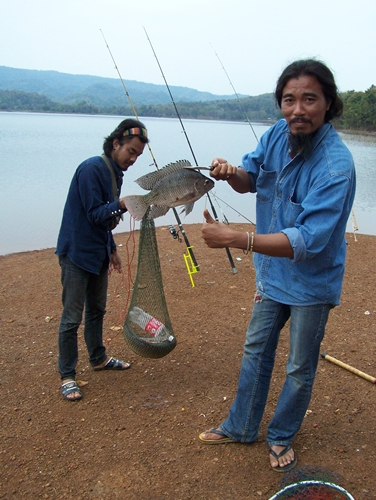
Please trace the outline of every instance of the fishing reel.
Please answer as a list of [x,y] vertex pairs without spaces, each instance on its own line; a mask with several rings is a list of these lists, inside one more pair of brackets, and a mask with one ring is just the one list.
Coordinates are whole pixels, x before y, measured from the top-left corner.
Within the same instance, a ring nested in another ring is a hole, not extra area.
[[169,227],[169,231],[172,236],[174,239],[178,239],[178,233],[173,225],[170,225]]

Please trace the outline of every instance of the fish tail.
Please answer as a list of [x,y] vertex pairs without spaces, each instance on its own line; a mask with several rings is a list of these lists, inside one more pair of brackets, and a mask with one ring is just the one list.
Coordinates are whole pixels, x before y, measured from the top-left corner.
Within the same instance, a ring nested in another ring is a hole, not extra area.
[[149,207],[149,204],[144,195],[128,195],[123,198],[127,209],[131,216],[137,221],[142,220],[146,212]]

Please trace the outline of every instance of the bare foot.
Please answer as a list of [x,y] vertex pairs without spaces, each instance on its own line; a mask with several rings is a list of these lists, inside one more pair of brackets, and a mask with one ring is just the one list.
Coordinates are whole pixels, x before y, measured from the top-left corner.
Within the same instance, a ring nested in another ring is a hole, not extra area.
[[224,436],[225,437],[227,437],[223,434],[221,434],[221,431],[218,427],[218,433],[210,432],[212,431],[208,430],[200,434],[200,437],[204,440],[222,440]]
[[103,363],[99,365],[97,365],[93,368],[98,369],[100,369],[107,365],[108,361],[109,363],[110,358],[111,357],[107,356]]
[[227,436],[221,431],[220,427],[216,427],[211,429],[204,432],[199,435],[199,439],[203,442],[207,444],[213,444],[229,443],[233,443],[237,442],[233,440]]
[[[67,394],[63,395],[65,399],[70,400],[78,400],[82,398],[82,394],[81,393],[77,391],[72,391],[74,392],[70,392]],[[64,386],[64,385],[76,381],[73,379],[64,379],[62,383],[62,390]]]
[[293,449],[291,448],[284,453],[283,452],[286,448],[286,446],[281,445],[272,445],[271,448],[279,458],[276,457],[270,454],[270,463],[272,468],[280,467],[283,468],[288,466],[295,461],[295,454]]
[[130,368],[130,363],[125,362],[109,356],[107,356],[103,363],[94,367],[93,367],[95,371],[105,370],[109,369],[114,370],[124,370]]

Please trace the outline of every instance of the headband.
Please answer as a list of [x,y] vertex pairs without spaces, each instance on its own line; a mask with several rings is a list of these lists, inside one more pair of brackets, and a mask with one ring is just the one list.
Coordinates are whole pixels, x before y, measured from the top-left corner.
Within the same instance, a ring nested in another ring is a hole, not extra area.
[[133,128],[127,129],[123,132],[123,136],[142,136],[146,138],[148,137],[147,134],[147,130],[144,128],[139,127],[135,127]]

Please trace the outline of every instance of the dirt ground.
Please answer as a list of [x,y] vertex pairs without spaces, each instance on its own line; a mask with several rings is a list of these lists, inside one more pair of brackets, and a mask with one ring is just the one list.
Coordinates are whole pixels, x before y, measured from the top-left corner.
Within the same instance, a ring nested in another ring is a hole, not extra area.
[[[283,379],[288,350],[288,331],[284,331],[280,342],[270,395],[258,442],[250,445],[238,444],[211,446],[200,443],[197,434],[223,421],[235,394],[246,327],[251,313],[254,290],[254,271],[251,257],[232,249],[238,273],[233,275],[225,250],[207,249],[200,237],[201,225],[184,225],[200,267],[191,286],[183,258],[185,244],[173,239],[167,227],[157,227],[158,246],[168,309],[178,343],[171,353],[160,359],[143,358],[131,351],[119,330],[125,316],[128,293],[126,265],[130,239],[127,233],[115,235],[125,266],[124,276],[111,275],[104,336],[109,354],[131,362],[132,369],[121,372],[95,372],[90,369],[81,331],[78,376],[84,398],[76,403],[62,400],[57,369],[57,333],[61,310],[60,269],[53,249],[0,256],[1,296],[1,386],[0,499],[65,499],[218,500],[269,499],[280,487],[282,475],[271,470],[265,441],[266,425],[272,413]],[[297,472],[303,467],[320,468],[338,475],[340,483],[358,500],[376,498],[376,385],[324,359],[320,359],[312,400],[302,427],[294,442],[298,461]],[[375,257],[376,237],[348,234],[347,268],[341,305],[332,311],[321,351],[376,377],[375,345],[376,313],[375,299],[376,277],[372,262]],[[134,274],[137,260],[137,248],[131,269]],[[250,229],[244,224],[235,224],[241,229]]]

